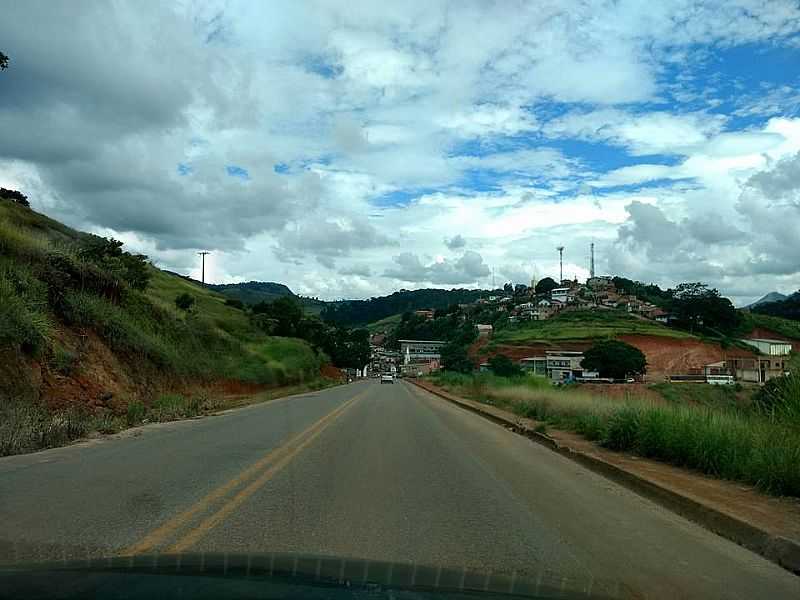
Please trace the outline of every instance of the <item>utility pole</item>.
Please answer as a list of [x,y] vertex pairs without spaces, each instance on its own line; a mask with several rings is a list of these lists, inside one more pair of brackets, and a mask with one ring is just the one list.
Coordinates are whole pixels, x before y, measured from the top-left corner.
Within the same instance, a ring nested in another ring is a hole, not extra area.
[[564,246],[560,246],[556,248],[559,253],[560,273],[559,286],[563,285],[562,284],[563,278],[563,252],[565,248]]
[[201,274],[201,283],[205,283],[204,277],[205,267],[204,269],[205,261],[205,256],[211,253],[208,251],[202,251],[197,253],[197,254],[201,256],[202,261]]
[[594,243],[593,241],[590,245],[590,278],[594,278],[595,276],[595,266]]

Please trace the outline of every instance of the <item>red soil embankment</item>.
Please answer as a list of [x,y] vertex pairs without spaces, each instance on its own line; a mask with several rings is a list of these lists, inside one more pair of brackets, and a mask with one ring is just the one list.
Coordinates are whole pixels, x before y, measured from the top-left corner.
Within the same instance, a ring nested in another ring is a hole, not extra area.
[[[666,375],[701,373],[705,365],[724,360],[733,353],[738,357],[755,357],[757,353],[738,348],[725,350],[719,344],[706,342],[696,339],[682,339],[659,336],[637,335],[622,335],[617,338],[638,348],[645,354],[648,365],[647,377],[649,381],[658,381]],[[487,354],[480,354],[480,350],[490,341],[485,338],[481,338],[470,346],[467,352],[476,365],[486,361],[495,354],[503,354],[516,361],[527,357],[542,356],[549,350],[584,351],[592,346],[593,340],[545,343],[537,343],[526,345],[497,345]]]
[[705,342],[695,339],[680,339],[655,336],[633,335],[622,335],[617,338],[638,348],[646,355],[648,366],[647,374],[650,381],[669,374],[680,374],[701,373],[704,366],[708,364],[725,360],[729,352],[734,352],[737,357],[755,357],[755,353],[740,349],[730,350],[723,349],[719,344]]

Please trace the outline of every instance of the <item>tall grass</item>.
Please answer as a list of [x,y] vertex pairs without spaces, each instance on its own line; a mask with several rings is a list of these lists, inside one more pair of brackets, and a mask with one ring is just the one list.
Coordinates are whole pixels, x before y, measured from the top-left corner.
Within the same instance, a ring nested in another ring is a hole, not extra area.
[[32,403],[12,402],[0,406],[0,456],[29,452],[45,448],[59,446],[86,435],[93,427],[93,415],[87,410],[76,407],[52,412],[41,405]]
[[[800,496],[800,429],[790,421],[771,420],[756,412],[694,405],[660,405],[638,398],[623,402],[600,398],[577,391],[543,387],[537,389],[507,381],[500,385],[492,385],[490,381],[480,388],[477,377],[459,376],[459,391],[476,399],[500,405],[520,415],[580,433],[612,449],[629,452],[702,472],[716,477],[745,482],[771,494]],[[448,375],[439,379],[443,384],[454,384],[456,379]]]
[[39,354],[50,341],[52,333],[52,322],[47,312],[46,291],[27,269],[7,263],[0,263],[0,346],[16,346],[32,354]]

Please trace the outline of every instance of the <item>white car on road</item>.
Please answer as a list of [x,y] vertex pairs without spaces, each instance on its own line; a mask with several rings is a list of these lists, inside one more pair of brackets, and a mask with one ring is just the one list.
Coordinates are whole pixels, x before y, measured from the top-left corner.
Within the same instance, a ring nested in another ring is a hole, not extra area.
[[385,374],[381,376],[381,384],[387,383],[392,384],[394,383],[394,376],[390,374]]

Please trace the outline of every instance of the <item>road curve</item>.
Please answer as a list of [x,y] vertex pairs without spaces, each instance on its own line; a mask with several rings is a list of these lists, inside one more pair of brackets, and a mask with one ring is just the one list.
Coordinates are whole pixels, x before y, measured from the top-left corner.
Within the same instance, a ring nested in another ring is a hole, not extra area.
[[406,383],[383,385],[368,381],[256,405],[209,418],[144,427],[111,437],[29,455],[0,459],[0,559],[59,557],[66,554],[218,551],[234,553],[299,552],[532,575],[547,573],[577,581],[614,581],[640,597],[800,598],[800,578],[542,447]]

